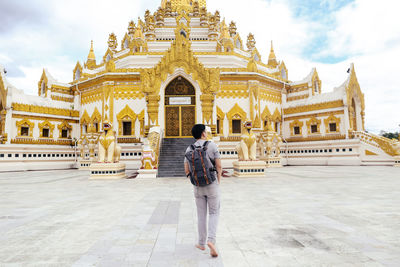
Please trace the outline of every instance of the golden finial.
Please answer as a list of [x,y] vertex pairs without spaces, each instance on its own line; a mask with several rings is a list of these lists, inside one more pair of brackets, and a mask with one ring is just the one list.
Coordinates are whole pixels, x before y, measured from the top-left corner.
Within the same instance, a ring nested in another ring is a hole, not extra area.
[[91,60],[89,59],[93,60],[96,60],[93,47],[93,40],[91,40],[91,44],[90,53],[89,51],[88,58],[86,59]]
[[109,36],[108,45],[111,50],[115,50],[116,49],[118,44],[117,42],[117,38],[115,34],[113,33],[112,32]]
[[87,58],[86,66],[90,69],[90,68],[94,68],[96,65],[96,58],[94,53],[93,44],[93,39],[91,42],[91,46],[90,51]]
[[271,48],[268,61],[268,66],[275,68],[278,64],[277,59],[276,61],[276,56],[274,52],[273,46],[273,42],[271,39]]
[[247,46],[250,51],[254,50],[255,48],[255,46],[256,42],[253,34],[251,33],[249,33],[247,41]]
[[133,35],[135,33],[136,27],[134,21],[132,20],[129,24],[128,29],[128,33],[129,35]]

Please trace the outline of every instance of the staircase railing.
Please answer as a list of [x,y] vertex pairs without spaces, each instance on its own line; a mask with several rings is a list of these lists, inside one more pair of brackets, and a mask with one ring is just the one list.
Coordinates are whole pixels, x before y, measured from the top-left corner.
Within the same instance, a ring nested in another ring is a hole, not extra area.
[[379,136],[361,131],[353,131],[349,133],[351,137],[360,139],[360,141],[365,143],[376,147],[381,149],[386,153],[391,156],[395,156],[399,154],[400,141],[394,140],[381,136]]

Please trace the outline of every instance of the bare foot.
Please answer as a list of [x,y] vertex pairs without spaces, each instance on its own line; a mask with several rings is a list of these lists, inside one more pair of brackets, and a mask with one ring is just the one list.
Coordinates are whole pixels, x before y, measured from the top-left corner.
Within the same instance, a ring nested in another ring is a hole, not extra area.
[[205,247],[198,244],[196,244],[195,247],[201,250],[205,250]]
[[218,254],[216,248],[214,244],[210,242],[207,243],[207,244],[210,250],[210,255],[213,257],[218,257]]

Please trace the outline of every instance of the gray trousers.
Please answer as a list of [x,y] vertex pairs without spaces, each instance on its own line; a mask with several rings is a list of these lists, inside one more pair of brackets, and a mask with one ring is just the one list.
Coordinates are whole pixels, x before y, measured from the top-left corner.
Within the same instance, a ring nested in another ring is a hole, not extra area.
[[[206,240],[211,243],[216,244],[216,234],[219,216],[220,206],[220,194],[218,181],[216,180],[215,182],[207,186],[201,187],[194,186],[194,193],[197,209],[198,223],[199,245],[204,246],[206,245]],[[208,221],[208,241],[207,239],[207,206],[208,208],[209,217]]]

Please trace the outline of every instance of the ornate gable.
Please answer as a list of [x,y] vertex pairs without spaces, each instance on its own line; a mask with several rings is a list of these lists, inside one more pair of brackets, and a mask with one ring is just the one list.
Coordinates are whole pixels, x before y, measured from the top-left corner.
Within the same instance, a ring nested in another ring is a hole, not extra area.
[[268,108],[268,106],[265,106],[265,107],[261,115],[261,118],[263,121],[269,119],[267,120],[272,120],[272,116]]
[[48,79],[45,71],[44,68],[40,79],[38,83],[38,95],[41,97],[43,92],[44,96],[47,96],[48,86]]
[[90,118],[86,110],[85,110],[82,116],[80,121],[82,125],[83,124],[89,124],[91,119]]
[[245,120],[247,117],[247,115],[245,111],[236,103],[232,108],[226,115],[229,120],[236,119],[234,118],[239,118],[243,120]]
[[73,81],[76,81],[82,78],[83,76],[83,70],[82,66],[79,61],[78,61],[73,71]]
[[90,119],[91,123],[96,123],[94,122],[100,123],[102,118],[102,117],[98,109],[96,108],[98,107],[96,107]]

